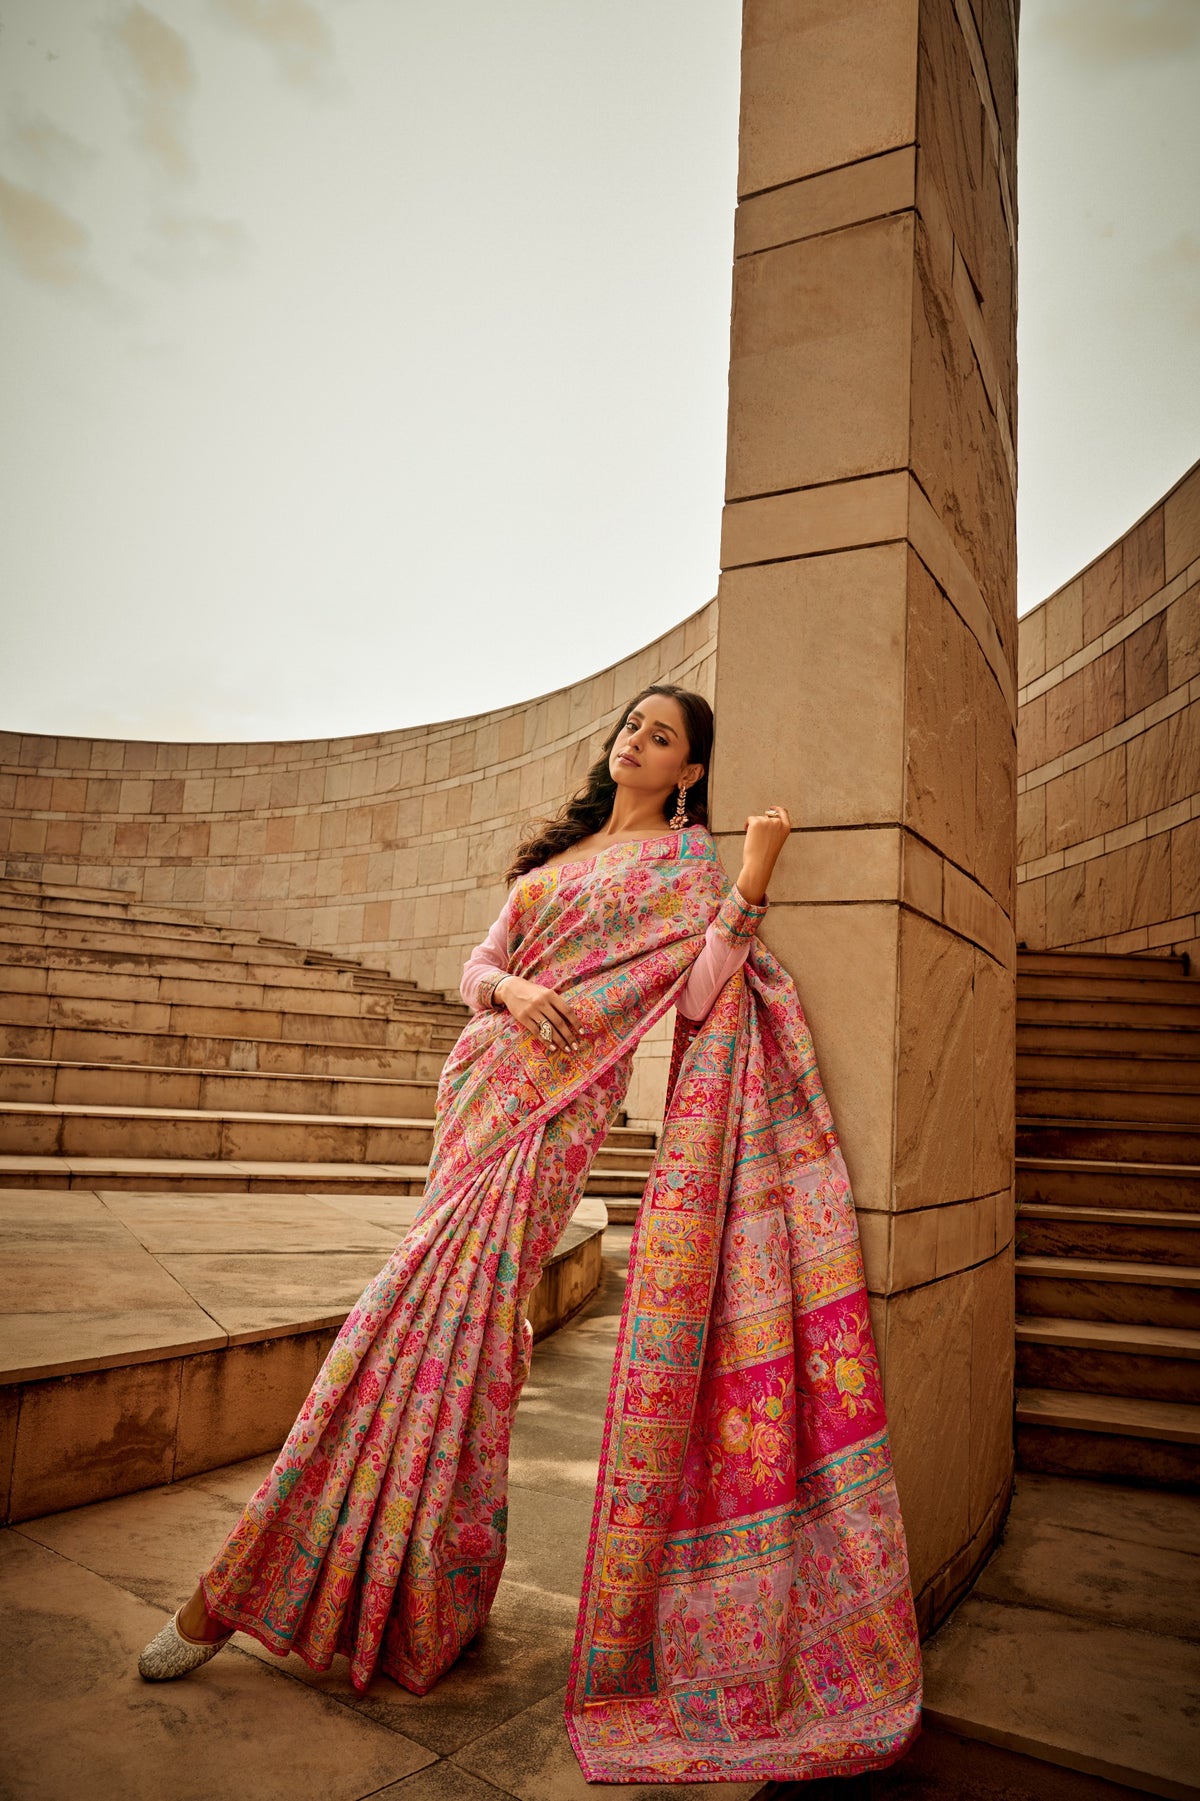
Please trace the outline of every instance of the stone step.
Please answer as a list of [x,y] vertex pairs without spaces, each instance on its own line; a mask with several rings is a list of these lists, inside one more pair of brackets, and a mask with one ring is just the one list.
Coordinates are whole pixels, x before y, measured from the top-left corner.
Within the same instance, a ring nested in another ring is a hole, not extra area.
[[265,1039],[252,1034],[149,1032],[102,1027],[0,1025],[0,1055],[67,1062],[109,1063],[237,1070],[248,1073],[303,1074],[326,1076],[376,1074],[391,1078],[438,1079],[449,1045],[405,1047],[383,1044],[335,1043],[317,1033],[293,1040]]
[[[0,1243],[27,1299],[27,1310],[0,1320],[0,1398],[16,1443],[7,1520],[26,1519],[173,1480],[244,1457],[278,1450],[347,1311],[391,1255],[418,1211],[420,1197],[295,1191],[254,1194],[204,1191],[169,1195],[54,1193],[0,1196]],[[578,1205],[526,1306],[537,1338],[555,1330],[591,1296],[601,1277],[604,1202],[589,1195]]]
[[394,1017],[388,1009],[341,1014],[313,1008],[199,1006],[182,1001],[143,1001],[57,995],[17,995],[0,993],[0,1025],[55,1028],[60,1026],[135,1032],[147,1035],[180,1034],[187,1036],[265,1038],[388,1046],[395,1049],[435,1049],[449,1051],[461,1030],[421,1016],[412,1018]]
[[1016,1051],[1016,1076],[1018,1088],[1073,1091],[1081,1087],[1117,1089],[1127,1094],[1140,1088],[1200,1090],[1200,1032],[1195,1033],[1189,1046],[1177,1045],[1167,1056],[1138,1051],[1116,1056],[1099,1050],[1045,1049]]
[[144,928],[129,922],[114,922],[110,925],[46,923],[33,915],[15,919],[0,906],[0,940],[8,945],[68,953],[76,951],[117,955],[178,956],[207,967],[248,960],[270,968],[325,970],[385,978],[398,986],[416,990],[417,984],[405,978],[390,977],[384,969],[363,964],[360,960],[297,945],[270,940],[249,932],[224,937],[190,935],[162,926]]
[[1200,1266],[1200,1211],[1131,1209],[1017,1202],[1015,1247],[1018,1252],[1046,1256],[1083,1256],[1183,1266]]
[[188,977],[149,972],[133,974],[74,968],[10,966],[0,968],[0,1000],[11,1006],[23,997],[61,1000],[68,1005],[83,1002],[156,1004],[214,1008],[242,1012],[301,1012],[354,1018],[362,1016],[410,1019],[461,1029],[469,1014],[465,1006],[448,1004],[440,995],[400,994],[336,986],[329,980],[304,987],[285,982],[258,983],[213,975]]
[[1146,974],[1139,977],[1107,971],[1082,974],[1034,971],[1018,968],[1017,990],[1020,1001],[1062,1000],[1095,1002],[1105,1004],[1116,1001],[1123,1005],[1177,1001],[1187,1005],[1200,1005],[1200,981],[1182,971]]
[[[1118,996],[1107,998],[1056,997],[1025,994],[1023,987],[1018,989],[1016,999],[1016,1018],[1018,1026],[1035,1023],[1074,1024],[1086,1026],[1117,1026],[1145,1028],[1173,1026],[1195,1030],[1200,1003],[1200,994],[1196,998],[1135,1000]],[[1191,987],[1200,990],[1200,983],[1192,982]]]
[[1166,976],[1188,973],[1189,961],[1183,954],[1152,954],[1074,951],[1066,950],[1031,950],[1018,948],[1016,965],[1019,983],[1028,974],[1052,973],[1142,978],[1148,976]]
[[1120,1321],[1100,1321],[1018,1315],[1016,1321],[1016,1379],[1019,1386],[1078,1391],[1200,1405],[1200,1330]]
[[1016,1191],[1018,1203],[1039,1202],[1077,1206],[1099,1206],[1119,1208],[1200,1212],[1200,1168],[1190,1164],[1175,1165],[1129,1162],[1107,1159],[1016,1158]]
[[1083,1120],[1068,1116],[1055,1118],[1018,1114],[1016,1118],[1016,1153],[1018,1157],[1082,1159],[1200,1166],[1200,1117],[1191,1122],[1138,1120],[1116,1117]]
[[193,946],[272,947],[282,955],[302,962],[308,953],[303,946],[276,939],[268,940],[252,929],[213,924],[200,915],[190,919],[161,910],[145,909],[135,914],[124,908],[98,909],[56,898],[40,903],[29,897],[15,897],[0,890],[0,927],[27,925],[60,930],[76,935],[92,933],[115,935],[120,942],[135,942],[141,939],[168,939]]
[[1023,1021],[1018,1011],[1016,1038],[1018,1060],[1031,1053],[1097,1054],[1115,1057],[1144,1055],[1171,1060],[1194,1060],[1200,1056],[1200,1033],[1194,1026],[1181,1024],[1154,1026],[1113,1024],[1106,1021],[1080,1022],[1053,1020]]
[[0,941],[14,945],[120,954],[175,955],[203,964],[248,961],[273,967],[324,970],[343,973],[363,983],[386,984],[399,990],[421,992],[411,979],[394,977],[384,968],[341,953],[264,936],[256,932],[167,917],[160,922],[119,916],[98,920],[76,913],[63,913],[9,905],[0,894]]
[[1040,1119],[1086,1123],[1119,1121],[1123,1124],[1139,1122],[1194,1128],[1200,1135],[1200,1065],[1180,1064],[1177,1073],[1191,1078],[1163,1085],[1144,1080],[1138,1083],[1115,1085],[1102,1079],[1078,1079],[1055,1086],[1045,1081],[1035,1082],[1024,1076],[1018,1079],[1016,1090],[1016,1115],[1024,1122]]
[[14,942],[8,935],[0,931],[0,987],[19,987],[19,979],[9,972],[30,970],[87,971],[96,975],[172,977],[201,981],[354,993],[367,989],[394,994],[407,1001],[423,1000],[441,1007],[447,1005],[439,991],[423,993],[412,984],[398,981],[383,973],[322,963],[304,964],[275,962],[257,958],[252,953],[218,961],[158,950],[142,945],[116,949]]
[[1200,1268],[1104,1258],[1017,1255],[1014,1260],[1017,1311],[1029,1315],[1118,1321],[1193,1328],[1200,1327]]
[[[195,1193],[302,1193],[408,1195],[423,1192],[428,1172],[426,1163],[330,1162],[252,1159],[99,1157],[4,1154],[0,1156],[0,1195],[4,1189],[134,1192],[162,1195],[183,1191]],[[604,1197],[628,1198],[640,1194],[646,1178],[644,1169],[628,1174],[625,1167],[601,1167],[602,1150],[589,1177],[589,1192]]]
[[156,1065],[0,1058],[0,1100],[51,1104],[308,1114],[432,1118],[437,1090],[437,1078],[392,1079],[370,1075],[254,1074],[226,1068],[196,1069]]
[[[429,1161],[434,1125],[431,1117],[360,1116],[125,1106],[44,1104],[0,1101],[0,1155],[99,1159],[116,1157],[150,1160],[208,1159],[230,1162],[410,1164]],[[653,1156],[653,1134],[617,1127],[598,1151],[592,1168],[646,1174]]]
[[1109,1477],[1194,1490],[1200,1482],[1200,1405],[1057,1389],[1019,1388],[1016,1395],[1015,1416],[1018,1467],[1050,1473]]

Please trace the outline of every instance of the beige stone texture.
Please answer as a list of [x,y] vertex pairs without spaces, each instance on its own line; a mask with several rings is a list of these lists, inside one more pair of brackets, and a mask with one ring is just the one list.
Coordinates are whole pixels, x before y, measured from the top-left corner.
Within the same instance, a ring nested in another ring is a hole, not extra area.
[[902,913],[899,920],[897,1038],[894,1055],[896,1107],[893,1194],[896,1208],[929,1207],[971,1195],[976,1123],[973,1104],[973,952],[969,943],[916,914]]
[[1195,547],[1198,470],[1193,467],[1155,507],[1074,579],[1020,621],[1023,695],[1018,734],[1018,769],[1027,782],[1020,800],[1019,896],[1020,936],[1030,946],[1196,952],[1200,895],[1182,841],[1200,804],[1200,696],[1193,688],[1200,666],[1200,585],[1187,574]]
[[793,974],[810,1031],[825,1091],[839,1132],[856,1203],[871,1210],[890,1207],[895,1075],[894,1013],[897,978],[897,911],[888,905],[773,905],[760,930],[763,940]]
[[912,252],[912,214],[898,214],[740,259],[735,266],[731,337],[729,435],[726,492],[730,500],[903,467],[906,461],[910,353],[909,310]]
[[[719,726],[714,783],[714,829],[720,833],[741,829],[747,812],[759,809],[767,792],[781,794],[796,827],[856,824],[898,819],[904,691],[904,547],[896,544],[723,574],[720,596],[722,626],[715,703]],[[762,732],[762,646],[770,645],[771,678],[778,709],[770,731]],[[847,618],[853,621],[854,657],[845,656],[842,639]]]
[[782,0],[750,0],[743,13],[742,60],[742,113],[738,190],[743,197],[825,170],[851,164],[913,141],[918,0],[848,0],[835,7],[796,8]]
[[1190,564],[1200,559],[1200,468],[1193,468],[1163,501],[1164,560],[1163,577],[1169,582]]

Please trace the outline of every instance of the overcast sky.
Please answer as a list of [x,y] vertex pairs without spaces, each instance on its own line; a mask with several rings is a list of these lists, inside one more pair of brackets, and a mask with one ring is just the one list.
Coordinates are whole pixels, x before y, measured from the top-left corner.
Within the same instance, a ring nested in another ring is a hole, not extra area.
[[[588,674],[664,631],[715,592],[723,471],[740,11],[733,0],[0,0],[0,727],[172,739],[312,736],[392,728],[506,704]],[[1200,0],[1023,0],[1020,73],[1019,610],[1035,605],[1133,522],[1200,453]]]

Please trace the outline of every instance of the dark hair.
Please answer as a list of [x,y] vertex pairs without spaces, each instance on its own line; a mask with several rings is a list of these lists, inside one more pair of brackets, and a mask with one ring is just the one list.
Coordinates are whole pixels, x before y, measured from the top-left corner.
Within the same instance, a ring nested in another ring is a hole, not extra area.
[[[617,786],[609,769],[609,755],[631,711],[652,695],[662,695],[677,700],[683,714],[689,749],[689,761],[703,763],[705,773],[689,787],[684,802],[688,823],[708,824],[708,774],[712,751],[714,727],[712,708],[702,695],[671,683],[653,683],[639,692],[618,715],[607,736],[601,753],[587,771],[583,785],[553,816],[535,822],[519,846],[504,879],[510,886],[523,874],[603,827],[611,812]],[[675,787],[664,804],[664,822],[668,821],[677,808],[679,790]]]

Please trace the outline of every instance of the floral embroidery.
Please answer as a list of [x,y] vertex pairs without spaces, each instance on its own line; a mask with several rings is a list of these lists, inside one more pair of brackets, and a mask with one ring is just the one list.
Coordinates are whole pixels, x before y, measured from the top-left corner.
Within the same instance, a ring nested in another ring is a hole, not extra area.
[[[590,1780],[676,1782],[842,1774],[895,1761],[918,1730],[922,1672],[850,1186],[794,984],[757,941],[703,1022],[677,1018],[663,1134],[641,1211],[617,1352],[567,1707],[569,1731]],[[711,920],[732,938],[751,934],[761,914],[731,888],[707,830],[695,828],[521,877],[510,897],[509,968],[568,994],[583,1034],[578,1056],[544,1044],[501,1011],[474,1013],[448,1056],[438,1084],[430,1174],[415,1223],[350,1312],[274,1465],[202,1581],[210,1610],[282,1654],[294,1650],[319,1670],[343,1651],[359,1691],[381,1670],[418,1695],[428,1691],[487,1620],[504,1565],[511,1421],[530,1366],[532,1335],[522,1307],[581,1195],[593,1158],[623,1100],[635,1046],[684,986]]]

